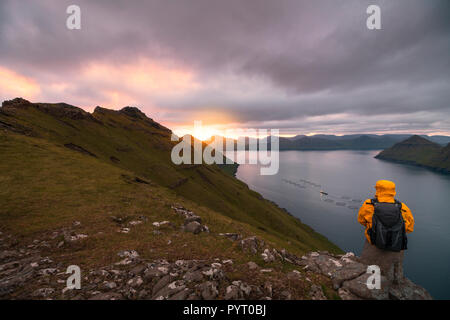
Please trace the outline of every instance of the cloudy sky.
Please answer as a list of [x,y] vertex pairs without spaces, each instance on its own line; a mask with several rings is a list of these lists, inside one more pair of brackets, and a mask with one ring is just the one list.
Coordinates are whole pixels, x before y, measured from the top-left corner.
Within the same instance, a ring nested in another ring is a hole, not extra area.
[[[115,109],[128,105],[137,106],[149,116],[182,134],[193,126],[193,120],[202,120],[211,132],[228,128],[279,128],[283,135],[322,133],[375,133],[398,132],[438,134],[450,134],[450,1],[446,0],[309,0],[182,0],[178,1],[158,0],[143,1],[93,0],[88,1],[66,0],[16,1],[0,0],[0,100],[21,96],[31,101],[66,102],[91,111],[98,105]],[[66,25],[66,7],[75,3],[81,7],[81,30],[67,30]],[[368,30],[366,26],[366,9],[372,3],[381,7],[381,30]]]

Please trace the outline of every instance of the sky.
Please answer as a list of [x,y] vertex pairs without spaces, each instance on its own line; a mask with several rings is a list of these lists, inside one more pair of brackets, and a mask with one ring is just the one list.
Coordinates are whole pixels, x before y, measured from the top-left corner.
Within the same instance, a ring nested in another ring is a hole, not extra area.
[[[0,0],[0,100],[5,100],[20,96],[34,102],[66,102],[92,112],[96,105],[117,110],[129,105],[138,107],[150,117],[172,129],[176,134],[184,134],[193,129],[194,121],[202,121],[205,133],[220,134],[229,128],[279,129],[281,135],[312,134],[393,133],[450,134],[450,0],[309,0],[225,0],[136,0],[132,1],[104,0],[58,0],[20,1]],[[81,10],[81,30],[70,30],[66,28],[67,6],[77,4]],[[381,30],[368,30],[366,8],[373,3],[381,8]]]

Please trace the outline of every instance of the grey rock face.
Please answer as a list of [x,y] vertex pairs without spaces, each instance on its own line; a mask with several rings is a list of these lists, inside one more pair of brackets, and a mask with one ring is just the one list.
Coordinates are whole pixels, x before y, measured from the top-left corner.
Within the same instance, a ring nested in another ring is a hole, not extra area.
[[349,263],[345,265],[345,267],[339,269],[333,270],[331,274],[332,274],[331,278],[332,278],[334,288],[336,289],[342,286],[342,284],[344,281],[353,279],[367,272],[367,266],[357,262],[353,262],[355,263]]
[[432,298],[430,294],[423,288],[413,283],[409,279],[405,278],[404,280],[397,284],[392,285],[389,289],[389,298],[393,300],[431,300]]
[[[369,289],[367,285],[367,281],[371,274],[367,272],[368,265],[364,263],[357,257],[350,253],[340,256],[336,256],[326,252],[321,253],[313,252],[301,258],[306,270],[322,274],[331,278],[334,286],[341,298],[345,300],[362,299],[378,300],[397,299],[421,299],[425,300],[432,299],[430,295],[426,290],[403,277],[398,282],[392,273],[381,273],[381,289]],[[312,288],[311,296],[319,297],[317,294],[318,290]],[[396,258],[399,255],[391,255]]]
[[342,288],[346,290],[360,298],[365,299],[386,300],[389,298],[388,291],[388,283],[385,277],[381,275],[381,289],[369,289],[367,286],[367,280],[371,274],[366,273],[356,278],[345,282],[344,281]]

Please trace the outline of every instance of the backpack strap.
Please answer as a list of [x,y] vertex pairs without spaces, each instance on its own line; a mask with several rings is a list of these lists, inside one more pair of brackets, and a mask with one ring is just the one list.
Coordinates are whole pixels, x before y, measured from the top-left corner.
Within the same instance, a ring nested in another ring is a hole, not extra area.
[[398,207],[401,212],[402,210],[402,202],[398,201],[400,200],[395,199],[395,203]]

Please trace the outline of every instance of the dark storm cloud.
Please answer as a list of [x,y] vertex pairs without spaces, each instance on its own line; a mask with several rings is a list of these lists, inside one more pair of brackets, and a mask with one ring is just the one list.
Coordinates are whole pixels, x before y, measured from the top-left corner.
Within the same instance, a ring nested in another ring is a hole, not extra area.
[[[227,1],[209,0],[169,1],[165,0],[131,1],[92,1],[76,1],[82,10],[82,30],[76,32],[65,29],[65,8],[74,1],[46,1],[32,2],[2,1],[0,5],[0,64],[44,82],[59,76],[67,78],[75,76],[80,68],[90,62],[97,61],[119,65],[128,63],[143,57],[171,62],[176,66],[186,66],[195,71],[197,81],[203,86],[181,97],[166,95],[137,95],[136,100],[145,105],[149,100],[167,110],[167,114],[173,121],[193,111],[212,110],[225,110],[243,122],[269,122],[275,126],[284,127],[286,122],[292,121],[307,127],[303,120],[315,115],[350,114],[355,118],[368,116],[377,124],[373,130],[386,128],[391,121],[396,128],[408,127],[420,130],[450,131],[448,123],[441,120],[449,118],[450,84],[450,0],[352,1],[348,0],[292,1],[279,0]],[[379,4],[382,11],[382,31],[369,31],[366,27],[366,9],[369,4]],[[96,95],[91,84],[77,83],[73,92],[95,99]],[[239,81],[224,90],[234,78],[243,78],[250,89],[245,92],[239,91]],[[347,130],[366,130],[363,123],[356,123],[350,116],[340,122],[343,126],[351,123],[360,127]],[[421,112],[427,112],[426,123],[413,115]],[[385,117],[391,113],[402,117]],[[327,123],[324,119],[323,125],[340,125]],[[252,84],[263,89],[252,89]],[[313,123],[317,128],[321,123]]]

